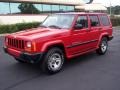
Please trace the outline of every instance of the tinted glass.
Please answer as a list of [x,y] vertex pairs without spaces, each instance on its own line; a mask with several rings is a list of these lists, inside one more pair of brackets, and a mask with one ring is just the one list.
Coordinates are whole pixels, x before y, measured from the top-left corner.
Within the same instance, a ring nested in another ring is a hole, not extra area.
[[51,11],[51,5],[47,5],[43,4],[43,11]]
[[22,3],[10,3],[10,7],[12,15],[13,14],[19,14],[21,12],[19,8],[19,5]]
[[77,20],[76,24],[81,24],[82,26],[82,28],[88,28],[88,21],[87,16],[79,16]]
[[67,11],[74,11],[74,6],[67,6]]
[[66,11],[74,11],[74,6],[59,5],[53,5],[47,4],[43,4],[29,3],[15,3],[9,2],[11,3],[4,2],[0,2],[0,14],[40,14],[41,12],[44,13],[53,13],[51,12],[55,13],[53,12]]
[[9,3],[0,2],[0,14],[10,14],[10,12]]
[[38,12],[42,12],[42,7],[43,9],[42,4],[34,4],[35,8],[38,10],[40,11]]
[[93,17],[91,14],[90,19],[92,28],[93,27],[100,26],[100,24],[97,16],[93,15]]
[[60,6],[60,11],[67,11],[67,6],[61,5]]
[[101,15],[100,18],[101,23],[105,26],[109,26],[110,24],[108,17],[108,16],[105,15]]
[[52,11],[59,11],[59,5],[52,5]]

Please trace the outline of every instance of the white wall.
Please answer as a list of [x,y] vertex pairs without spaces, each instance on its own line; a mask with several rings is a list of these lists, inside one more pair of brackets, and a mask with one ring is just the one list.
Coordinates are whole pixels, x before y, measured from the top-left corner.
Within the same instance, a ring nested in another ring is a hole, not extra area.
[[41,22],[49,15],[0,15],[0,24],[12,24],[26,22]]

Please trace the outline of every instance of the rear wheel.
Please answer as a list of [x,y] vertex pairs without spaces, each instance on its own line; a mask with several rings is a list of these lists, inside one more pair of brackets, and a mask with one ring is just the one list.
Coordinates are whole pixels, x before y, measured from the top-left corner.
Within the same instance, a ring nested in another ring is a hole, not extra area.
[[106,37],[102,38],[102,39],[100,43],[99,48],[96,50],[97,54],[102,55],[104,55],[106,53],[108,46],[108,41]]
[[55,48],[51,48],[44,57],[44,59],[42,63],[42,69],[45,73],[52,74],[59,72],[62,68],[63,67],[64,59],[64,54],[62,50],[56,47]]

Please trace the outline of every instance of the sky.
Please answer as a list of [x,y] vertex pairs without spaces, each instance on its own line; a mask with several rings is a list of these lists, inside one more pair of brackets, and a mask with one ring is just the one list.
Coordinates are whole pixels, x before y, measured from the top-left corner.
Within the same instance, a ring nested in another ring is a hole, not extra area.
[[110,7],[110,1],[112,6],[120,5],[120,0],[93,0],[93,3],[101,3],[103,5],[108,7],[109,5]]

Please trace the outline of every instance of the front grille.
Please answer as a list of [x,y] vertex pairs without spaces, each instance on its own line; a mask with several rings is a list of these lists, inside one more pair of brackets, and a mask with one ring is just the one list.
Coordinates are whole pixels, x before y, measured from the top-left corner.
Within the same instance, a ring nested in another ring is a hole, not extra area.
[[24,40],[20,40],[11,38],[8,38],[8,46],[9,46],[20,49],[24,49],[25,44]]

